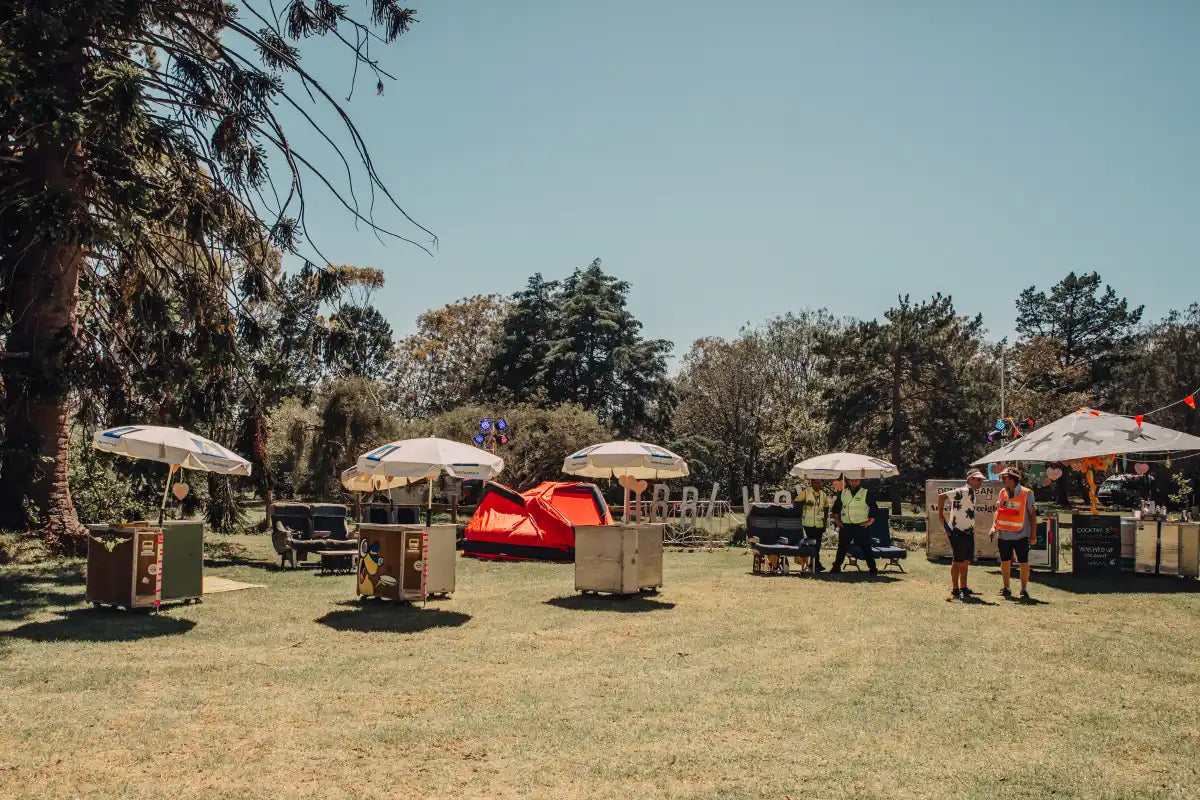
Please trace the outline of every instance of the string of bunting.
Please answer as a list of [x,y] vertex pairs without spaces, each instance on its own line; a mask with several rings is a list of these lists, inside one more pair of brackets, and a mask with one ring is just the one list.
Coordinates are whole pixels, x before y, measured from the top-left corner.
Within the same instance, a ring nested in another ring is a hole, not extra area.
[[1195,411],[1196,407],[1196,394],[1200,392],[1200,387],[1181,399],[1158,408],[1151,411],[1133,415],[1131,417],[1140,428],[1146,417],[1150,416],[1182,404],[1186,405]]

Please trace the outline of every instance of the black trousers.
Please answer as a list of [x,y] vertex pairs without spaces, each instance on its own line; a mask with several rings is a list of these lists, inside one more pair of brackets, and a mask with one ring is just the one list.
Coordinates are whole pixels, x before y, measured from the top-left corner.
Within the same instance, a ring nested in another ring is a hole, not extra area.
[[840,569],[845,558],[850,541],[855,542],[864,554],[863,558],[867,563],[869,570],[873,573],[877,571],[876,561],[871,554],[872,541],[866,527],[862,525],[843,524],[842,528],[839,533],[836,558],[833,567],[834,571]]
[[[804,529],[806,539],[814,539],[819,543],[822,541],[824,533],[824,528],[817,526],[805,526]],[[819,567],[821,564],[819,550],[814,560]]]

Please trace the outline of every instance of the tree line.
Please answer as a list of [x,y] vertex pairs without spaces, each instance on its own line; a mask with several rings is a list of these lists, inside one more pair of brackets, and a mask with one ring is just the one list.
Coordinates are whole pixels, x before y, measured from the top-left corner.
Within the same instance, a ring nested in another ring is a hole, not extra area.
[[[217,408],[239,409],[243,417],[222,423],[255,462],[255,486],[264,497],[330,497],[339,495],[338,475],[362,452],[382,441],[405,436],[436,435],[469,442],[482,418],[504,416],[512,426],[504,480],[521,489],[558,475],[563,456],[584,445],[616,436],[662,442],[688,459],[696,484],[720,483],[723,495],[737,501],[741,486],[788,487],[790,466],[806,456],[841,449],[879,454],[901,466],[901,477],[891,483],[894,500],[917,498],[927,478],[957,476],[972,459],[992,448],[985,438],[1000,413],[1001,371],[1005,372],[1008,414],[1047,422],[1084,405],[1119,411],[1153,408],[1187,394],[1200,379],[1192,354],[1200,340],[1200,306],[1193,305],[1152,324],[1094,274],[1070,273],[1051,287],[1027,289],[1016,299],[1017,335],[1013,343],[989,339],[982,317],[957,313],[952,298],[937,294],[920,301],[905,296],[872,321],[842,318],[820,309],[797,310],[744,328],[736,337],[697,339],[670,370],[671,343],[643,337],[641,324],[627,309],[630,285],[607,273],[599,259],[557,281],[535,274],[514,294],[466,297],[420,315],[411,334],[398,338],[370,301],[379,276],[360,270],[336,299],[299,291],[314,282],[303,274],[283,282],[314,308],[317,324],[303,328],[276,311],[243,346],[258,354],[253,395],[220,401],[204,383],[205,404],[190,413],[192,423],[212,431]],[[233,501],[214,494],[228,479],[210,480],[209,514],[214,525],[230,527]],[[1200,434],[1195,413],[1182,405],[1155,420]],[[121,409],[120,420],[135,412],[107,395],[81,408]],[[80,459],[90,474],[99,467],[91,457]],[[174,379],[189,387],[185,368]]]

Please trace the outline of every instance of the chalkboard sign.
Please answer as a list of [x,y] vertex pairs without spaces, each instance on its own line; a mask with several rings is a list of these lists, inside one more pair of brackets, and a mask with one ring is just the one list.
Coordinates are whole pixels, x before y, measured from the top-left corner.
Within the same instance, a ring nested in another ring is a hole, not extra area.
[[1072,541],[1073,573],[1078,574],[1103,574],[1120,572],[1121,547],[1120,532],[1120,517],[1109,515],[1100,516],[1084,515],[1072,515]]

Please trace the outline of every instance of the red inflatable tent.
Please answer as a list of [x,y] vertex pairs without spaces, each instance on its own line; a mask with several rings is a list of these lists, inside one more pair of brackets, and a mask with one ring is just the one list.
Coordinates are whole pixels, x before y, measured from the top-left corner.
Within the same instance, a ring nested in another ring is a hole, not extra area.
[[613,521],[598,487],[589,483],[570,483],[546,482],[524,493],[518,493],[500,484],[488,482],[484,487],[477,509],[465,530],[464,555],[503,559],[574,560],[575,525],[612,525]]

